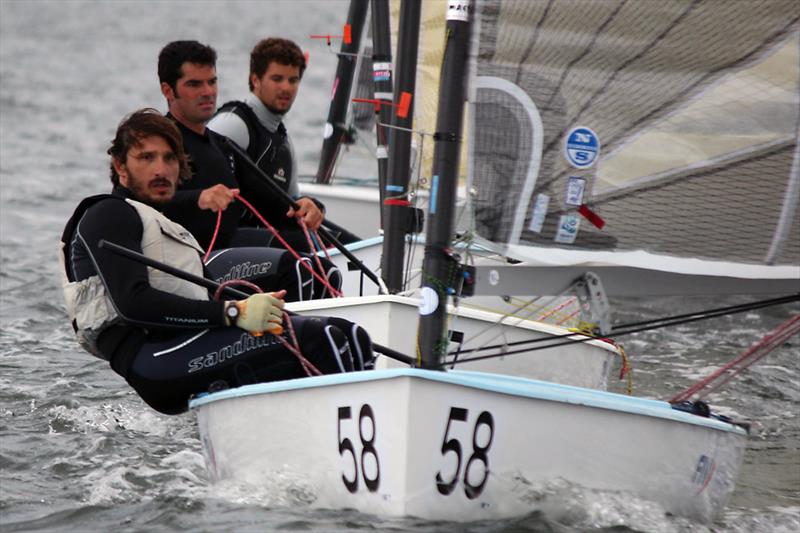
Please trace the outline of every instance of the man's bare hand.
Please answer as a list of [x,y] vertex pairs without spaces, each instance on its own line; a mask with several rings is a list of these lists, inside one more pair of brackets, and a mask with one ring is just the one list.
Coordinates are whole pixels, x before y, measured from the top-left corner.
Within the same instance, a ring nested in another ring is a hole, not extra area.
[[299,209],[296,211],[291,207],[287,213],[287,217],[291,217],[302,218],[310,229],[314,230],[318,230],[324,219],[324,215],[314,202],[310,198],[304,197],[296,200]]
[[200,195],[198,201],[198,206],[202,209],[209,209],[214,212],[225,210],[234,199],[234,195],[239,193],[239,189],[231,189],[226,186],[221,184],[217,184],[212,187],[203,190]]

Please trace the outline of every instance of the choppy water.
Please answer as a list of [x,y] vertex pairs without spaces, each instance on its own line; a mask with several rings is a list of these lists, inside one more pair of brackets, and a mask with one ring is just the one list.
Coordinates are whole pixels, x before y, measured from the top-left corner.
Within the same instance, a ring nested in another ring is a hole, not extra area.
[[[208,482],[193,416],[167,417],[151,412],[106,365],[79,351],[65,319],[55,259],[61,228],[78,201],[87,195],[108,190],[106,147],[121,116],[147,105],[164,110],[155,72],[157,53],[168,40],[192,38],[214,45],[219,53],[220,102],[243,95],[249,50],[258,39],[274,32],[296,40],[311,52],[311,63],[288,124],[300,154],[302,172],[314,173],[335,58],[322,44],[308,40],[309,33],[338,33],[348,4],[345,0],[266,2],[27,2],[2,0],[0,7],[0,358],[0,531],[256,531],[279,530],[326,531],[384,530],[453,531],[706,531],[710,528],[666,515],[654,505],[631,496],[583,491],[573,487],[554,487],[539,509],[523,519],[466,524],[428,523],[411,520],[386,520],[350,511],[318,511],[307,506],[314,494],[289,480],[272,480],[271,486],[258,489]],[[800,531],[800,368],[800,340],[794,338],[747,375],[710,399],[715,407],[754,424],[740,481],[722,520],[709,527],[715,531]],[[634,361],[637,393],[666,399],[699,379],[709,367],[723,363],[789,316],[794,307],[750,313],[639,335],[624,342]],[[663,299],[620,302],[622,322],[744,300]],[[365,159],[350,157],[356,169]]]

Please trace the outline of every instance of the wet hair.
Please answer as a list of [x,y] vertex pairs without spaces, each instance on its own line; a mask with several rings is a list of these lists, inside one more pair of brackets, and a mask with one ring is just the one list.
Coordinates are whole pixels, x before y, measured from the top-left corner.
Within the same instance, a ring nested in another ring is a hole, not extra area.
[[131,148],[140,144],[143,139],[153,136],[158,136],[164,139],[176,155],[179,162],[179,175],[182,180],[189,179],[190,173],[188,159],[184,151],[182,137],[174,122],[160,114],[157,110],[150,108],[144,108],[131,113],[122,120],[117,129],[115,137],[107,152],[112,158],[110,166],[110,178],[114,187],[119,186],[119,176],[114,167],[113,160],[124,163]]
[[158,58],[158,74],[160,83],[167,83],[175,92],[178,79],[183,75],[182,70],[182,65],[187,62],[205,66],[209,66],[216,67],[217,52],[211,47],[192,40],[193,41],[174,41],[167,44],[160,52]]
[[[298,45],[288,39],[278,38],[267,38],[258,42],[251,52],[250,63],[250,75],[254,74],[260,79],[267,70],[271,62],[276,62],[285,65],[298,66],[301,78],[306,67],[305,57]],[[249,75],[248,77],[248,84],[251,91],[253,90],[253,85]]]

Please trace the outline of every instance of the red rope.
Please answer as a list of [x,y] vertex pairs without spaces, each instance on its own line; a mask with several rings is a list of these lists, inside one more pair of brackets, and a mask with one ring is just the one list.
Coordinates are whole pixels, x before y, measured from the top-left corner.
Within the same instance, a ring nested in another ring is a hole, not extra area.
[[331,257],[328,252],[328,248],[324,245],[324,242],[319,235],[317,231],[318,230],[313,230],[313,234],[317,241],[317,242],[322,244],[321,248],[328,261],[332,261]]
[[216,301],[218,301],[225,287],[236,285],[242,285],[252,289],[258,293],[263,293],[263,291],[260,287],[253,283],[246,280],[238,279],[233,279],[220,283],[217,289],[214,294],[213,299]]
[[203,258],[203,263],[206,263],[209,257],[214,245],[217,238],[221,223],[222,215],[222,210],[218,210],[217,215],[217,219],[214,231],[206,252]]
[[[672,399],[671,403],[686,401],[695,394],[702,398],[727,383],[738,374],[764,357],[791,337],[800,331],[800,315],[796,315],[773,330],[739,356],[716,371]],[[722,378],[718,383],[714,383],[718,378]],[[704,389],[708,389],[702,394],[698,394]]]
[[290,318],[288,314],[284,311],[284,321],[287,325],[287,328],[292,339],[292,344],[288,340],[281,336],[276,336],[281,343],[292,353],[297,357],[307,376],[317,376],[322,374],[300,351],[299,344]]
[[310,266],[304,262],[299,254],[282,238],[277,230],[270,224],[263,217],[252,205],[239,194],[235,194],[235,198],[243,202],[244,204],[259,220],[284,246],[302,265],[330,291],[333,296],[337,297],[341,297],[342,293],[333,287],[328,280],[324,278],[319,274]]
[[330,280],[325,271],[318,253],[313,253],[313,251],[317,249],[312,240],[311,235],[305,222],[302,218],[298,218],[298,223],[302,229],[306,238],[306,240],[310,250],[312,251],[314,259],[318,267],[320,272],[324,278],[328,281],[328,286],[330,286]]

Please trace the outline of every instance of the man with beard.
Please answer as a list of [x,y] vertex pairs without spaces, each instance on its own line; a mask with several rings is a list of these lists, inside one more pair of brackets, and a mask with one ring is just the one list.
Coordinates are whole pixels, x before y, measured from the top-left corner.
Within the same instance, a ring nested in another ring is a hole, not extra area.
[[[181,136],[174,123],[150,108],[133,113],[120,123],[109,151],[113,192],[83,199],[66,226],[61,241],[61,264],[68,315],[82,347],[105,361],[132,386],[149,406],[167,415],[186,411],[191,395],[221,388],[306,376],[304,366],[278,339],[284,329],[282,292],[255,294],[243,300],[211,301],[207,289],[116,254],[99,246],[102,239],[200,277],[204,274],[200,245],[186,229],[165,217],[160,210],[172,201],[180,177],[188,172]],[[350,322],[336,318],[291,317],[291,326],[296,334],[301,353],[322,373],[338,373],[371,365],[370,342],[365,332]],[[351,344],[357,344],[355,362],[351,356]]]
[[[282,120],[291,107],[297,95],[306,63],[304,55],[298,46],[290,40],[278,38],[266,38],[257,43],[250,55],[249,93],[243,101],[234,101],[226,103],[208,125],[209,129],[226,136],[242,147],[265,174],[270,177],[295,199],[300,208],[298,214],[291,209],[283,216],[280,212],[271,211],[268,220],[277,227],[291,228],[290,220],[297,216],[301,217],[310,228],[317,229],[323,221],[322,205],[309,197],[298,197],[297,170],[293,147]],[[246,216],[247,224],[258,225],[258,220]]]

